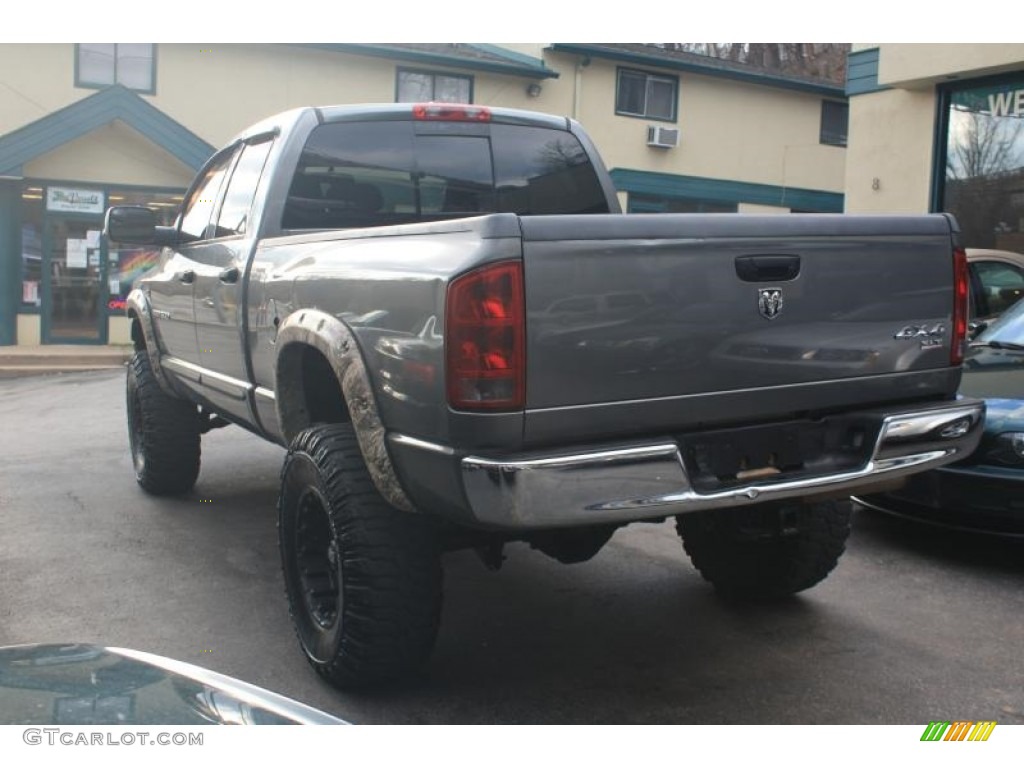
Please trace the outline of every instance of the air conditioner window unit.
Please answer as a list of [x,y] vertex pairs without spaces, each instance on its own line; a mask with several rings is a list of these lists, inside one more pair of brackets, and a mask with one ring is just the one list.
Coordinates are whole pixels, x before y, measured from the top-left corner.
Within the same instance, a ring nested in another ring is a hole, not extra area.
[[679,140],[679,129],[660,126],[648,126],[647,133],[647,145],[653,147],[670,148],[678,146]]

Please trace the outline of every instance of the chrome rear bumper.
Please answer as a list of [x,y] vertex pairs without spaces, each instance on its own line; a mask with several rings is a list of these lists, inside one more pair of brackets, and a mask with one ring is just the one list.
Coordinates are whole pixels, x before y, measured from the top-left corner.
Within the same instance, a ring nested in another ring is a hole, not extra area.
[[463,486],[474,517],[485,527],[519,530],[627,522],[717,508],[833,493],[845,494],[962,459],[976,448],[981,436],[985,403],[961,400],[932,407],[912,410],[882,417],[878,436],[869,460],[855,470],[788,480],[768,477],[712,493],[699,493],[690,482],[678,444],[672,440],[614,445],[600,449],[566,453],[541,453],[498,458],[467,456],[460,461]]

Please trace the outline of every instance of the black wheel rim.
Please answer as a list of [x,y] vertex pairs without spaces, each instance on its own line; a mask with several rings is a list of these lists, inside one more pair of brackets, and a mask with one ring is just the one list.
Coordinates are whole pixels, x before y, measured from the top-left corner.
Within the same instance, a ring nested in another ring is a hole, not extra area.
[[333,535],[325,503],[318,493],[308,489],[299,499],[295,531],[296,574],[304,608],[314,629],[328,630],[336,625],[342,606],[342,593],[340,587],[341,559],[337,543]]

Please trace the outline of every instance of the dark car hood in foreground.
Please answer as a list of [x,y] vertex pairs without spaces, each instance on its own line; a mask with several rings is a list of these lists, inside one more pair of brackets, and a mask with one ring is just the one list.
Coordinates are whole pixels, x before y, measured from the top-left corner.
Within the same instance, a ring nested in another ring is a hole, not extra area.
[[342,720],[277,694],[197,666],[138,651],[74,644],[66,644],[12,646],[0,649],[0,724],[117,725],[154,724],[179,725],[243,724],[346,724]]

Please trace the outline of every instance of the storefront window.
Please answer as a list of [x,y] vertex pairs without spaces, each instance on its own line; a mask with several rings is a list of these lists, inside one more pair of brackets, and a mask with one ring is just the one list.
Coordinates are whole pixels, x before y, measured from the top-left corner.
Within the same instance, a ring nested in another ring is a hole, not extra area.
[[[109,285],[107,308],[111,314],[122,314],[125,308],[127,298],[136,280],[156,264],[161,249],[156,246],[131,246],[123,244],[110,244],[107,255],[108,261],[107,277]],[[160,225],[169,225],[174,223],[184,195],[176,193],[158,193],[134,190],[113,190],[109,195],[110,205],[142,205],[157,211]]]
[[941,209],[955,215],[960,225],[965,246],[1024,252],[1024,75],[1015,81],[948,90],[948,130],[946,148],[945,182],[941,197]]
[[22,191],[21,238],[21,303],[23,308],[38,308],[41,304],[42,250],[43,189],[38,186],[28,186]]

